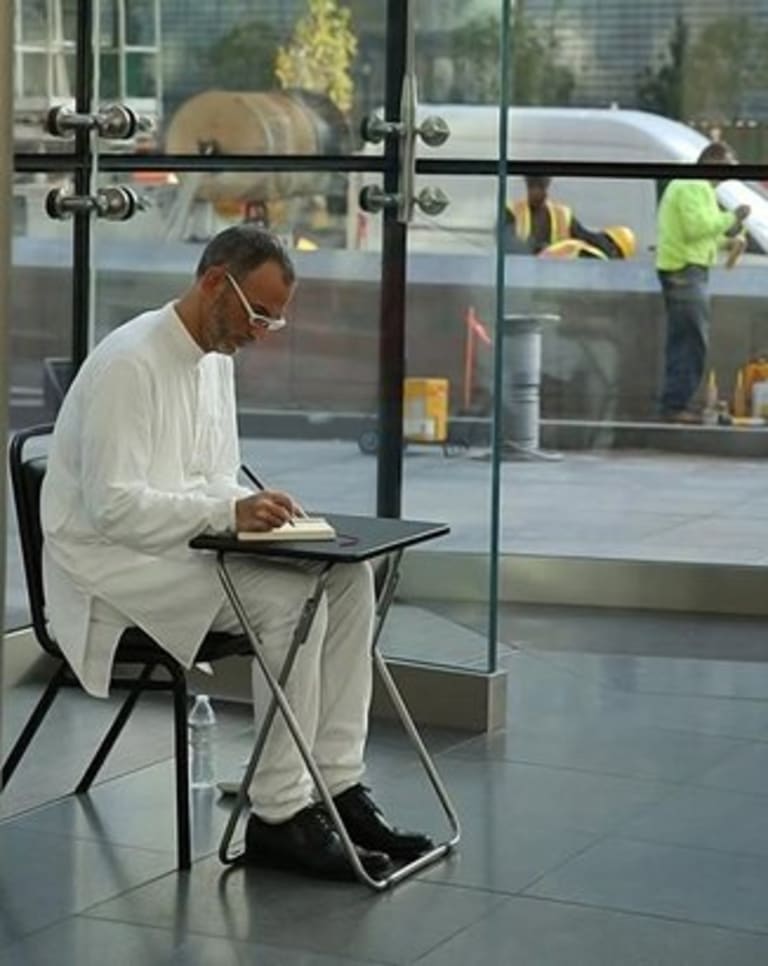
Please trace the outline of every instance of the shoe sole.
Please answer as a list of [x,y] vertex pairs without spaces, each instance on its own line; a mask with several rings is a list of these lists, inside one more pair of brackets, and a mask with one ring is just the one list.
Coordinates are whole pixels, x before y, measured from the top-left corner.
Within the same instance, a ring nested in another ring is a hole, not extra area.
[[[357,881],[357,876],[351,864],[337,869],[322,869],[308,865],[279,853],[273,853],[263,849],[256,851],[246,851],[240,859],[241,863],[251,867],[267,868],[290,872],[325,880],[334,881]],[[374,870],[366,867],[363,862],[364,869],[372,878],[380,878],[387,872],[391,864],[386,865],[379,869]]]

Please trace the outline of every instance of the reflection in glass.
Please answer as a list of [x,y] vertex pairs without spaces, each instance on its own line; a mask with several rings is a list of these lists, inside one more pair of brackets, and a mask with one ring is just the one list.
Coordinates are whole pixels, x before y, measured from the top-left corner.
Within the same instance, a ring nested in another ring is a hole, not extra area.
[[21,32],[21,42],[26,43],[39,43],[44,41],[48,35],[48,5],[47,0],[19,0],[18,9]]
[[131,0],[126,9],[125,22],[126,43],[131,46],[139,46],[152,45],[156,42],[155,31],[155,17],[157,10],[155,0]]
[[[701,426],[677,426],[659,420],[660,375],[667,325],[656,267],[656,201],[661,187],[647,180],[556,179],[547,186],[548,196],[537,199],[520,179],[510,179],[508,200],[517,212],[521,204],[544,204],[549,246],[537,246],[516,234],[517,248],[509,246],[507,222],[498,238],[511,254],[506,260],[505,312],[522,316],[552,315],[555,320],[541,327],[540,375],[537,381],[542,457],[519,453],[514,435],[515,380],[524,363],[519,347],[505,345],[501,384],[494,389],[503,399],[502,542],[505,553],[718,563],[763,563],[765,537],[754,489],[765,416],[759,386],[768,368],[761,365],[768,346],[768,328],[758,307],[768,293],[766,248],[761,241],[762,195],[749,186],[727,181],[717,189],[722,206],[733,207],[737,200],[755,206],[748,251],[732,266],[725,250],[710,274],[712,305],[707,369],[693,408],[712,408],[716,420],[703,434]],[[622,258],[588,257],[578,237],[559,244],[553,237],[563,226],[561,213],[566,211],[568,233],[576,220],[591,230],[601,229],[621,243],[617,214],[638,240],[637,250]],[[486,358],[478,342],[472,372],[480,385],[493,383],[484,368]],[[476,316],[485,323],[479,298]]]
[[[47,192],[61,183],[61,176],[18,174],[14,177],[12,205],[13,221],[9,325],[8,401],[9,431],[48,421],[54,417],[59,400],[56,385],[58,363],[68,359],[71,338],[72,270],[71,224],[50,221],[44,213],[44,199]],[[16,627],[28,621],[26,594],[16,534],[15,513],[10,503],[6,512],[8,531],[6,578],[6,627]]]

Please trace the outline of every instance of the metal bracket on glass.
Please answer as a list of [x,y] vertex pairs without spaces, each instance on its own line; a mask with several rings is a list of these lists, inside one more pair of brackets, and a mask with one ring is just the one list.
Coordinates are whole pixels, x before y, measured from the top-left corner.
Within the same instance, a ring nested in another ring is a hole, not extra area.
[[361,130],[362,138],[370,143],[378,143],[390,137],[399,137],[401,144],[399,182],[399,192],[387,193],[377,186],[367,186],[362,189],[359,200],[360,206],[366,212],[378,212],[385,208],[396,208],[400,222],[408,223],[412,218],[414,206],[419,207],[425,214],[433,216],[441,213],[449,205],[449,199],[440,188],[424,188],[418,195],[414,195],[415,165],[415,138],[420,137],[429,147],[439,147],[449,138],[450,132],[447,122],[439,116],[429,116],[416,128],[415,123],[416,104],[415,97],[415,80],[407,75],[403,80],[402,109],[403,122],[387,121],[373,113],[363,120]]
[[[381,187],[374,185],[363,187],[359,196],[359,204],[362,210],[371,213],[377,213],[386,208],[399,208],[401,204],[401,194],[385,193]],[[421,209],[426,215],[433,216],[440,214],[449,205],[449,200],[445,193],[439,188],[433,187],[424,187],[411,202]]]
[[[400,136],[404,133],[405,127],[404,123],[387,121],[382,118],[376,113],[372,113],[363,119],[361,126],[361,138],[368,143],[379,143],[392,136]],[[441,146],[450,137],[450,129],[446,121],[441,116],[429,115],[416,129],[416,135],[420,137],[424,143],[431,147]]]
[[150,130],[152,126],[151,118],[139,115],[126,105],[114,104],[105,107],[97,113],[78,113],[63,105],[53,107],[48,111],[43,125],[46,132],[56,137],[67,137],[79,130],[94,131],[102,138],[113,140],[129,140],[138,132]]
[[72,195],[62,188],[51,190],[46,197],[45,210],[49,217],[58,220],[62,220],[77,214],[95,214],[97,217],[112,221],[126,221],[145,206],[141,198],[130,188],[123,186],[110,186],[98,190],[95,195]]
[[374,113],[364,119],[361,128],[362,139],[374,144],[396,136],[399,141],[398,192],[388,193],[377,187],[364,187],[360,195],[360,205],[365,211],[374,212],[387,208],[396,208],[398,221],[407,225],[413,219],[414,207],[419,207],[426,215],[437,215],[447,207],[449,200],[441,189],[427,188],[415,195],[415,143],[418,136],[430,147],[438,147],[448,139],[450,132],[447,122],[439,116],[428,116],[418,126],[416,118],[418,106],[416,69],[414,3],[404,4],[406,15],[406,49],[400,101],[400,121],[388,121]]

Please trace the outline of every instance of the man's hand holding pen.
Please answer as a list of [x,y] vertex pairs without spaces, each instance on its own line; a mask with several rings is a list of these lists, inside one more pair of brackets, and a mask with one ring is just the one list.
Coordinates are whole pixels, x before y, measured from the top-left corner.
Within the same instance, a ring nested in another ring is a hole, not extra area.
[[289,495],[280,491],[264,490],[250,496],[244,497],[236,502],[236,531],[267,531],[281,526],[287,523],[293,523],[293,518],[304,515],[301,508]]

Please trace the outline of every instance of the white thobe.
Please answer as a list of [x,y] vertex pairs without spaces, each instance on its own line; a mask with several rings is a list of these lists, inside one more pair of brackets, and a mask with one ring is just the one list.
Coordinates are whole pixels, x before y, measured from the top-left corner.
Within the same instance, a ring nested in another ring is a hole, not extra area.
[[[160,309],[144,313],[108,335],[85,361],[65,398],[56,423],[42,493],[43,561],[47,616],[59,646],[87,691],[100,697],[107,694],[114,651],[126,626],[139,625],[187,668],[225,600],[212,555],[189,550],[187,542],[206,529],[223,530],[234,526],[234,501],[250,492],[236,483],[239,456],[232,359],[220,353],[204,353],[187,332],[171,303]],[[110,606],[110,621],[93,620],[102,601]]]
[[[190,666],[205,634],[212,628],[238,634],[242,629],[217,577],[214,554],[189,550],[188,539],[205,530],[234,528],[235,500],[251,492],[236,483],[239,455],[232,360],[222,354],[201,352],[170,304],[128,322],[104,339],[85,361],[66,396],[57,420],[42,491],[43,561],[47,614],[55,639],[88,692],[105,697],[118,640],[127,626],[139,625],[184,666]],[[371,683],[370,643],[374,611],[373,580],[367,563],[334,566],[317,614],[284,690],[333,795],[361,781]],[[264,560],[230,561],[245,608],[274,675],[280,672],[298,615],[314,585],[316,568]],[[252,807],[267,821],[284,821],[311,801],[314,785],[281,718],[274,722],[251,788]],[[254,660],[253,691],[258,725],[269,706],[270,692]]]

